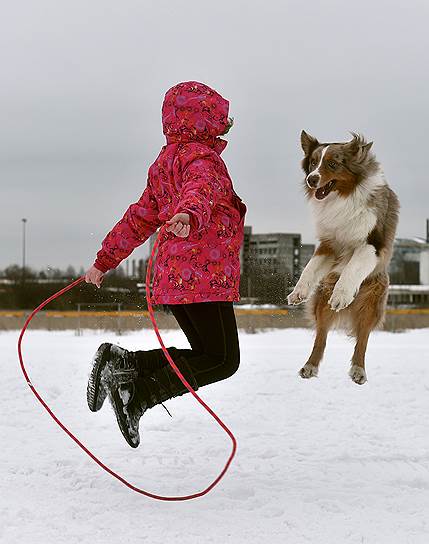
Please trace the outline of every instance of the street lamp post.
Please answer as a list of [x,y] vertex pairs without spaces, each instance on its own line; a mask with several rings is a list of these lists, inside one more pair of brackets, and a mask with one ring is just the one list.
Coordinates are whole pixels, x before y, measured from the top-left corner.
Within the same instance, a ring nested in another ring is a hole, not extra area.
[[26,224],[27,220],[26,218],[22,218],[23,229],[22,232],[22,279],[24,283],[25,276],[26,256]]

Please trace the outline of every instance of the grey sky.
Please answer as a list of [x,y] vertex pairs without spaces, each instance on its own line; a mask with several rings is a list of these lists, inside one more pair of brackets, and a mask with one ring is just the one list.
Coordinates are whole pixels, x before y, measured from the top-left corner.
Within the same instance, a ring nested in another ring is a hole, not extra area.
[[[200,1],[22,0],[2,3],[0,26],[0,172],[1,194],[0,235],[0,269],[21,259],[21,217],[28,217],[28,263],[33,266],[90,265],[104,235],[145,188],[147,169],[164,142],[160,122],[160,108],[164,92],[179,80],[197,79],[208,83],[229,99],[236,124],[228,135],[229,145],[224,155],[237,191],[249,206],[247,221],[257,232],[278,231],[302,232],[304,241],[314,242],[312,222],[301,191],[299,134],[302,128],[324,140],[348,140],[348,130],[360,131],[375,141],[374,149],[402,203],[399,236],[423,235],[429,208],[427,145],[429,78],[427,67],[429,4],[427,0],[346,2],[339,0],[321,2],[232,0]],[[147,250],[139,247],[133,256],[144,256]]]

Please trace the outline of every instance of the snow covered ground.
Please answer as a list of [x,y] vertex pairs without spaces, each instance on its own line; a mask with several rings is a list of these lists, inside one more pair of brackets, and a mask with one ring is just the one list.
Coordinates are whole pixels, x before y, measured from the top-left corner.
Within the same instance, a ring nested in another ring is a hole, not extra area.
[[[53,422],[36,400],[22,378],[16,355],[16,333],[0,332],[0,347],[2,356],[1,451],[0,541],[6,544],[217,543],[405,544],[429,543],[429,330],[414,330],[399,334],[379,332],[371,337],[368,352],[368,383],[360,388],[346,376],[353,344],[341,334],[332,333],[319,379],[304,381],[296,375],[309,351],[313,333],[307,330],[287,329],[255,334],[241,334],[242,366],[232,379],[200,390],[201,396],[213,406],[236,433],[239,443],[238,455],[224,481],[207,497],[184,503],[160,503],[133,493],[94,464]],[[107,464],[144,489],[167,494],[187,493],[204,488],[222,466],[230,448],[230,442],[189,395],[167,403],[174,416],[172,420],[160,406],[143,416],[143,443],[136,451],[128,447],[121,437],[108,404],[98,414],[89,413],[84,400],[90,357],[102,341],[113,341],[131,349],[156,347],[156,339],[150,330],[117,337],[112,334],[87,331],[79,338],[72,332],[29,331],[24,341],[23,350],[30,378],[57,415]],[[180,332],[164,332],[167,345],[187,345]]]

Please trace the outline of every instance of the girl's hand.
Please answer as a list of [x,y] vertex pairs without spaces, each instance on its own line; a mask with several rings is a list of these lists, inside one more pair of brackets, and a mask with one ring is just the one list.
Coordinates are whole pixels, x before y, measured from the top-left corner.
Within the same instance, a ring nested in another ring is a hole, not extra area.
[[99,270],[93,265],[88,269],[88,270],[85,275],[85,282],[87,283],[91,283],[95,285],[99,288],[101,287],[101,284],[104,278],[104,273]]
[[190,229],[190,218],[189,214],[185,213],[178,213],[173,216],[170,220],[166,221],[166,225],[168,225],[165,229],[169,232],[173,232],[176,236],[185,238],[189,235]]

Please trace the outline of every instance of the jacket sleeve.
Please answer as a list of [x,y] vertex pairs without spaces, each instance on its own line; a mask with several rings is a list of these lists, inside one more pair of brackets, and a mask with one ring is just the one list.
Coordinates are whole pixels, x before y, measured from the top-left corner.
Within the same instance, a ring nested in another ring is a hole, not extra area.
[[189,214],[191,218],[191,225],[198,230],[199,230],[209,223],[213,209],[221,197],[226,194],[227,179],[216,159],[209,155],[196,158],[187,164],[182,173],[182,184],[179,202],[174,213],[184,212]]
[[161,223],[158,218],[158,206],[149,183],[140,198],[136,203],[131,204],[121,219],[106,236],[103,241],[101,249],[98,251],[94,266],[102,272],[106,272],[117,267],[123,259],[129,256],[134,249],[144,243],[157,229]]

